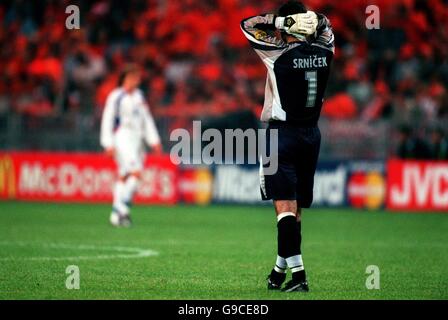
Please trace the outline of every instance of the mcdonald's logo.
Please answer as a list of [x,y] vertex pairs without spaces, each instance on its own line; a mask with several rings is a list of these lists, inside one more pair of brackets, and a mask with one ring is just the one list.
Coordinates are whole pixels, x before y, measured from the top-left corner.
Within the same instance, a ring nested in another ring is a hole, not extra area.
[[16,182],[14,168],[14,164],[11,156],[7,155],[0,155],[0,197],[7,198],[15,198],[16,194]]

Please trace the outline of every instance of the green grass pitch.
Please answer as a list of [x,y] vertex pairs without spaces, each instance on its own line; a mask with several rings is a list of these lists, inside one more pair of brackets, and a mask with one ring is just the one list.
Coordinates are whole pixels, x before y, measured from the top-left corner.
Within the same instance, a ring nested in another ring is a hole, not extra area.
[[[304,211],[303,224],[303,256],[311,291],[307,294],[295,293],[267,292],[264,279],[272,267],[276,254],[276,223],[272,208],[253,206],[214,206],[206,207],[184,206],[136,206],[133,210],[134,227],[130,229],[114,229],[108,223],[109,205],[50,204],[0,202],[0,299],[448,299],[448,214],[404,214],[355,210],[338,210],[312,209]],[[370,265],[377,265],[380,271],[380,290],[366,290],[366,267]],[[80,290],[68,290],[65,285],[68,265],[77,265],[80,271]]]

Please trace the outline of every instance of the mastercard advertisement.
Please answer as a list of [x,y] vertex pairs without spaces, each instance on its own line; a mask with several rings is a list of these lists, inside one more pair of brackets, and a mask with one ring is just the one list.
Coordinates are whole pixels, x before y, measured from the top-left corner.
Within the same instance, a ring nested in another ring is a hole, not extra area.
[[180,201],[190,204],[207,205],[212,201],[212,194],[213,176],[210,170],[206,167],[184,167],[180,172],[180,176],[178,180],[178,186]]
[[385,207],[386,193],[386,188],[385,163],[381,161],[360,161],[323,161],[319,163],[315,176],[313,206],[318,207],[352,207],[362,209],[369,209],[373,210]]
[[349,205],[356,208],[378,209],[384,206],[386,193],[386,183],[384,173],[372,171],[374,172],[354,172],[349,178],[347,189],[347,197]]
[[[315,173],[313,207],[350,207],[374,210],[384,208],[386,199],[386,188],[385,163],[381,161],[321,161]],[[205,205],[212,203],[243,204],[270,204],[261,200],[259,186],[259,170],[257,166],[252,167],[235,165],[226,166],[222,165],[211,167],[184,167],[179,171],[180,176],[178,180],[179,196],[180,201],[186,203]]]

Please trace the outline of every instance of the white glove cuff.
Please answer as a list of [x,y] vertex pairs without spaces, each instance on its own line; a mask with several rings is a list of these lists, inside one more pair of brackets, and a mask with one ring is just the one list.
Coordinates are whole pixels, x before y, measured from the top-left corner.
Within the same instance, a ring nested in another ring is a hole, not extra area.
[[284,25],[285,17],[276,17],[275,22],[275,27],[280,30],[284,30]]

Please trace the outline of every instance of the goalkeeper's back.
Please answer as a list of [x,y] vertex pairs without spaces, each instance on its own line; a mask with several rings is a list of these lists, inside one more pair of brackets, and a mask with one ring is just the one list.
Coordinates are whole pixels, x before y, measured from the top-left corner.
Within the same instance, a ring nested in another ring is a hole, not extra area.
[[315,127],[319,119],[331,64],[334,52],[334,37],[329,20],[324,15],[318,15],[318,24],[315,36],[306,40],[304,38],[286,42],[272,34],[275,29],[275,16],[270,14],[248,18],[242,21],[241,26],[243,32],[268,69],[264,106],[261,117],[261,121],[282,121],[301,127]]

